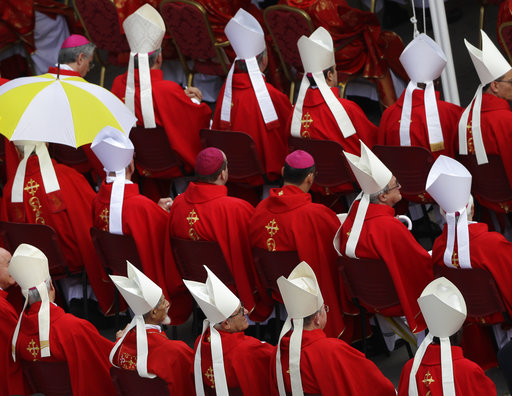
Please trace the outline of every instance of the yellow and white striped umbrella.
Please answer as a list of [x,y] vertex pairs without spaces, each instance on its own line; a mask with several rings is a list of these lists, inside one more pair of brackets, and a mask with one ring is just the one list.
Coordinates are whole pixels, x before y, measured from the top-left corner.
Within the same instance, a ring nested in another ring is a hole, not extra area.
[[97,85],[88,82],[80,77],[62,75],[58,78],[51,73],[38,76],[17,78],[6,83],[0,87],[0,133],[12,141],[19,140],[28,140],[58,143],[76,147],[92,142],[97,133],[106,126],[111,126],[129,134],[131,128],[136,122],[136,117],[118,98],[109,91]]

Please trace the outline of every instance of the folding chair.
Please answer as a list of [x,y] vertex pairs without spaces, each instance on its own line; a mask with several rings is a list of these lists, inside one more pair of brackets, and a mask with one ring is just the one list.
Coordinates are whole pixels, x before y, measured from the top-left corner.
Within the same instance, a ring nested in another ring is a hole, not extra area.
[[[206,11],[202,5],[192,0],[163,0],[160,5],[160,12],[174,43],[184,70],[187,75],[187,82],[188,86],[193,86],[193,77],[195,73],[201,73],[211,75],[226,76],[229,70],[227,58],[222,49],[229,45],[229,41],[223,42],[216,42],[207,15]],[[189,61],[193,61],[193,67],[189,68]]]
[[[90,232],[93,244],[103,266],[108,274],[115,275],[127,276],[127,268],[126,261],[128,261],[143,272],[141,260],[139,256],[135,242],[132,236],[128,235],[122,235],[114,234],[92,227],[91,226]],[[115,320],[116,328],[119,328],[119,312],[126,309],[126,303],[120,297],[117,289],[109,278],[104,281],[111,283],[115,291]]]
[[118,396],[137,396],[145,394],[156,396],[170,396],[167,383],[159,377],[153,379],[141,377],[138,374],[137,370],[127,370],[112,366],[110,369],[110,377]]
[[31,394],[43,394],[46,396],[73,396],[73,394],[68,365],[65,361],[54,362],[56,361],[26,361],[22,360],[21,364],[25,381],[29,388]]
[[[362,348],[365,355],[367,354],[366,329],[367,313],[374,314],[379,313],[385,309],[395,308],[402,314],[401,304],[392,279],[385,262],[381,260],[365,259],[356,259],[340,256],[338,259],[338,267],[341,273],[344,286],[346,291],[360,311],[361,317],[362,335]],[[412,351],[410,345],[406,342],[405,344],[410,357],[413,357]]]

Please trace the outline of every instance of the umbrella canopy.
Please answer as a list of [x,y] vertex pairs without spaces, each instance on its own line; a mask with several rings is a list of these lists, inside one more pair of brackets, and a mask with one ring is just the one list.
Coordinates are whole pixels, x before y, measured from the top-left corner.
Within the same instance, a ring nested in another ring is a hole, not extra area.
[[109,91],[97,85],[89,83],[80,77],[61,75],[58,79],[52,73],[38,76],[18,78],[10,81],[0,87],[0,132],[12,141],[19,140],[41,141],[64,144],[74,147],[78,147],[92,142],[97,133],[106,126],[111,126],[128,134],[131,128],[136,122],[136,117],[118,98]]

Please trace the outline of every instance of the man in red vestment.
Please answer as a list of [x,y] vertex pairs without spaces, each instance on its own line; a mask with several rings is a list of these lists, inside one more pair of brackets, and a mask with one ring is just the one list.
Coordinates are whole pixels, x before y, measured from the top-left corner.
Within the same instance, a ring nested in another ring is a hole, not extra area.
[[[416,301],[421,292],[433,277],[431,257],[428,253],[414,238],[404,225],[396,218],[393,206],[401,200],[400,187],[399,182],[384,165],[365,145],[361,142],[361,157],[346,153],[349,164],[363,191],[361,199],[354,201],[346,219],[336,235],[335,243],[338,247],[338,253],[353,258],[363,258],[383,260],[388,268],[400,301],[400,307],[396,307],[380,312],[385,316],[398,316],[405,315],[409,328],[413,333],[417,333],[425,329],[425,324]],[[362,223],[359,229],[353,225]]]
[[403,79],[407,82],[407,76],[398,60],[399,55],[403,50],[403,45],[400,37],[393,32],[381,31],[380,25],[377,16],[370,12],[365,12],[348,6],[346,0],[281,0],[280,2],[306,11],[311,18],[314,28],[322,26],[332,35],[335,48],[340,48],[336,53],[337,70],[345,74],[352,75],[361,73],[364,78],[372,79],[376,82],[381,100],[384,106],[389,106],[397,100],[389,71],[389,67]]
[[[112,301],[113,291],[109,284],[104,282],[105,273],[99,261],[90,237],[92,203],[95,194],[91,187],[84,177],[73,169],[58,163],[50,159],[45,143],[25,141],[19,154],[23,153],[23,159],[18,168],[15,178],[8,181],[3,190],[2,211],[2,220],[21,223],[44,224],[51,226],[56,232],[60,248],[71,272],[79,272],[85,266],[88,275],[88,279],[97,297],[102,309],[106,314],[112,305],[103,301]],[[76,293],[70,291],[70,298],[82,298],[81,293],[82,288],[79,280],[72,286],[77,289]],[[104,276],[97,275],[99,267]],[[26,162],[26,168],[24,173],[22,164]]]
[[270,380],[269,365],[275,348],[271,345],[244,334],[249,325],[246,317],[248,311],[240,300],[205,266],[208,275],[205,283],[183,280],[205,315],[202,334],[197,338],[195,345],[195,368],[194,372],[197,394],[200,388],[215,389],[217,396],[231,394],[258,395],[264,396],[269,394]]
[[135,315],[132,321],[125,330],[117,334],[119,338],[110,354],[110,360],[113,365],[128,370],[136,370],[141,377],[151,378],[155,375],[167,382],[170,395],[193,395],[194,389],[192,374],[193,354],[191,348],[181,341],[169,340],[159,325],[172,323],[168,316],[170,304],[162,293],[162,289],[131,264],[127,262],[127,271],[128,277],[118,276],[111,276],[112,280],[129,305]]
[[7,300],[7,289],[11,286],[15,284],[15,280],[8,274],[8,265],[12,255],[6,250],[0,247],[0,314],[2,318],[2,326],[0,326],[0,335],[1,339],[0,348],[0,370],[5,375],[4,380],[0,384],[0,395],[4,396],[17,394],[18,395],[24,394],[24,388],[22,371],[19,362],[14,363],[11,353],[11,341],[18,319],[18,315],[14,308]]
[[[163,79],[161,45],[165,30],[165,25],[159,13],[150,4],[146,4],[125,20],[123,24],[132,53],[139,54],[130,59],[130,66],[127,72],[116,77],[113,83],[111,91],[130,107],[139,120],[139,125],[143,123],[146,128],[153,128],[157,125],[163,126],[166,131],[170,144],[184,162],[186,172],[191,172],[194,168],[195,158],[201,147],[198,130],[209,127],[211,111],[206,103],[200,103],[203,94],[196,88],[190,87],[184,90],[177,84]],[[183,175],[179,169],[175,169],[166,177],[178,177]],[[144,88],[141,97],[141,86],[150,85],[148,93]],[[139,59],[148,58],[148,66]],[[152,30],[152,35],[144,33]],[[134,82],[130,83],[132,76]],[[135,68],[130,71],[131,66]]]
[[[171,208],[168,230],[168,237],[175,237],[186,239],[214,241],[218,243],[236,284],[236,292],[254,320],[265,320],[272,309],[272,305],[265,293],[261,292],[254,270],[251,247],[249,240],[249,222],[254,212],[254,208],[246,201],[233,197],[227,196],[227,189],[225,185],[228,178],[228,168],[224,153],[218,149],[211,147],[201,151],[197,156],[196,165],[196,171],[197,181],[190,183],[185,193],[177,196]],[[167,272],[172,261],[174,265],[174,258],[170,254],[166,259],[166,278],[169,282],[174,277]]]
[[356,314],[357,312],[340,287],[339,276],[336,265],[337,257],[332,241],[340,223],[335,213],[324,205],[312,203],[311,197],[308,193],[314,180],[314,174],[315,170],[313,156],[301,150],[297,150],[286,157],[283,170],[284,184],[282,188],[271,189],[269,197],[259,203],[252,217],[249,228],[251,245],[271,251],[297,251],[300,260],[307,261],[313,268],[326,297],[326,303],[332,307],[332,319],[325,330],[329,337],[338,337],[345,331],[345,324],[343,320],[343,313],[349,313]]
[[[464,358],[461,347],[450,344],[460,341],[460,328],[466,319],[466,305],[462,295],[455,285],[445,278],[441,277],[431,282],[423,292],[418,300],[429,329],[429,333],[419,347],[414,358],[409,360],[403,368],[400,379],[398,395],[405,396],[414,394],[422,396],[447,394],[456,395],[496,395],[496,388],[493,382],[475,362]],[[415,369],[413,365],[419,365]]]
[[[93,225],[97,228],[117,234],[133,236],[141,260],[144,273],[164,290],[165,295],[172,299],[174,303],[171,310],[173,319],[177,325],[187,320],[192,306],[192,301],[182,282],[177,283],[172,289],[167,289],[164,273],[165,259],[165,249],[170,247],[165,242],[165,235],[169,216],[166,210],[161,210],[173,204],[171,198],[161,199],[159,203],[162,207],[140,194],[138,185],[131,182],[134,169],[133,154],[134,150],[133,145],[128,136],[118,130],[111,127],[105,127],[96,137],[90,147],[101,162],[104,168],[108,171],[106,179],[92,203]],[[173,279],[179,278],[179,273],[167,263],[167,270],[170,274],[174,269]]]
[[439,92],[435,91],[433,81],[439,77],[446,63],[446,58],[440,47],[431,38],[424,34],[419,34],[406,48],[400,57],[401,62],[411,79],[407,88],[396,102],[384,111],[379,125],[378,144],[384,145],[407,146],[419,146],[431,151],[436,160],[441,154],[454,158],[455,152],[458,121],[462,113],[463,109],[459,106],[439,99]]
[[[509,104],[512,99],[512,84],[507,81],[512,81],[512,67],[495,46],[485,33],[481,30],[482,38],[482,51],[467,42],[465,43],[481,82],[473,100],[465,110],[459,122],[459,154],[463,155],[467,154],[476,155],[478,164],[488,163],[486,154],[499,154],[502,160],[510,184],[512,185],[512,159],[508,149],[512,143],[512,133],[510,133],[510,125],[512,121],[512,112]],[[488,201],[475,194],[476,199],[484,206],[496,212],[507,213],[512,210],[512,201],[497,203]],[[478,97],[481,97],[481,107],[478,108]],[[476,117],[477,113],[481,118],[478,124]]]
[[[286,124],[291,112],[291,105],[287,96],[265,81],[262,73],[267,67],[267,58],[265,40],[263,31],[257,20],[241,8],[226,26],[225,31],[237,55],[237,61],[233,63],[227,79],[219,94],[212,125],[212,129],[239,131],[249,134],[253,139],[268,179],[272,181],[279,178],[282,165],[287,152],[287,142],[288,136]],[[247,182],[255,184],[262,183],[247,179]]]
[[108,353],[113,348],[113,343],[99,334],[95,327],[89,322],[66,313],[54,303],[55,291],[48,269],[48,262],[46,256],[38,249],[30,245],[22,244],[17,248],[9,265],[9,272],[20,286],[29,306],[24,310],[20,319],[21,323],[19,334],[15,333],[12,341],[15,348],[15,358],[30,361],[42,360],[47,361],[65,361],[68,365],[73,394],[79,396],[89,395],[92,391],[97,395],[109,396],[115,394],[109,373]]
[[[273,394],[283,396],[290,393],[297,394],[348,395],[373,395],[388,396],[395,395],[395,390],[391,382],[381,373],[377,367],[360,352],[351,347],[342,340],[327,337],[323,330],[327,322],[327,312],[331,310],[325,303],[313,269],[305,262],[301,262],[287,278],[281,276],[277,281],[288,315],[287,319],[282,330],[279,344],[272,362]],[[297,366],[293,366],[289,362],[294,362]]]

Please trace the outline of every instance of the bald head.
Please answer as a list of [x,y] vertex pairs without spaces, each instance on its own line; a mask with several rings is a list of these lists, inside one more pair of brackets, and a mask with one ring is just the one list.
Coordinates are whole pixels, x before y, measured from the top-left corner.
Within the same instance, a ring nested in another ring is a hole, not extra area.
[[15,280],[9,275],[8,271],[8,267],[11,259],[11,255],[6,249],[0,248],[0,288],[4,290],[11,286],[15,283]]

